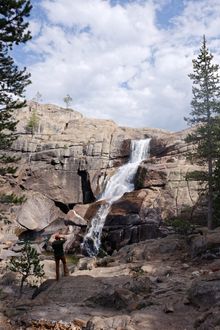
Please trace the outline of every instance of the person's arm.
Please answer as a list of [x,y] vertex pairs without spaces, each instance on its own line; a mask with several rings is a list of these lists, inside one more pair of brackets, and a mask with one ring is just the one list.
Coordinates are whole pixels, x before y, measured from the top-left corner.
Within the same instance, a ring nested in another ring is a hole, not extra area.
[[67,239],[66,239],[65,235],[61,235],[63,236],[60,235],[60,237],[63,242],[66,242]]

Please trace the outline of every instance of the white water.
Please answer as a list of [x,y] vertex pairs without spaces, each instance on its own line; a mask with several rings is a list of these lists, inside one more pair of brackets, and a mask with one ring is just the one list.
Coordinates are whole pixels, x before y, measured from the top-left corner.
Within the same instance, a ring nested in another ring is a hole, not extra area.
[[82,249],[89,255],[92,256],[97,255],[101,242],[101,236],[103,227],[110,208],[112,203],[117,200],[123,196],[125,192],[133,191],[134,187],[133,180],[140,162],[148,157],[150,138],[145,140],[135,140],[131,141],[131,152],[130,159],[128,163],[118,168],[117,172],[111,177],[107,183],[104,191],[101,196],[99,200],[106,200],[107,203],[103,204],[99,209],[96,215],[92,220],[90,229],[84,238],[82,245]]

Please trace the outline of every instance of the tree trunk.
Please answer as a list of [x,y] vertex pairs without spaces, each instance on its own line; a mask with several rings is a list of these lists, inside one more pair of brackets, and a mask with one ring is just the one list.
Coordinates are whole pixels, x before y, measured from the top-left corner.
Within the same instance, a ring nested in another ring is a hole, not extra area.
[[19,297],[21,297],[23,292],[23,286],[25,281],[27,277],[25,276],[26,277],[23,276],[21,280],[20,289],[19,293]]
[[208,207],[207,222],[207,226],[210,231],[212,229],[213,219],[213,146],[212,131],[211,110],[210,105],[209,90],[208,85],[207,68],[206,70],[206,75],[205,79],[206,89],[206,98],[207,118],[207,129],[208,137],[207,135],[208,141],[208,191]]
[[208,229],[211,230],[213,226],[213,182],[212,178],[213,174],[212,163],[212,159],[209,159],[208,168],[208,186],[209,184],[208,191],[208,208],[207,223]]
[[212,136],[211,117],[209,102],[208,89],[207,87],[207,106],[208,112],[207,110],[208,116],[208,207],[207,222],[207,226],[210,231],[212,229],[213,221],[213,145]]

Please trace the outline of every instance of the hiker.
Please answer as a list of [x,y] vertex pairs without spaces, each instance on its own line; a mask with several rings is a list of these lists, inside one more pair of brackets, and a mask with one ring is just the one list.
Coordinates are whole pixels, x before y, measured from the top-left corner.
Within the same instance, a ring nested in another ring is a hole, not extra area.
[[59,278],[59,268],[60,260],[61,260],[63,264],[64,276],[67,276],[69,272],[68,271],[67,265],[66,262],[66,258],[65,258],[63,246],[66,241],[65,237],[58,234],[56,234],[55,237],[55,239],[52,244],[52,247],[54,251],[54,255],[56,266],[56,279],[58,282]]

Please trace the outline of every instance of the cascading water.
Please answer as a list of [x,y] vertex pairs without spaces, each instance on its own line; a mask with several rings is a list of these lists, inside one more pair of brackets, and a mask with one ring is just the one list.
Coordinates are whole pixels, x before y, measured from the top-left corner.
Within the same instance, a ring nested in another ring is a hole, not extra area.
[[112,203],[122,197],[125,192],[133,191],[134,187],[133,180],[139,164],[140,162],[148,157],[150,139],[146,139],[142,140],[131,140],[131,152],[130,159],[128,163],[120,167],[115,174],[111,177],[107,183],[104,191],[101,196],[99,200],[104,200],[107,202],[101,206],[91,222],[91,226],[88,232],[84,238],[82,245],[82,249],[86,255],[93,256],[97,255],[100,247],[102,230],[107,216]]

